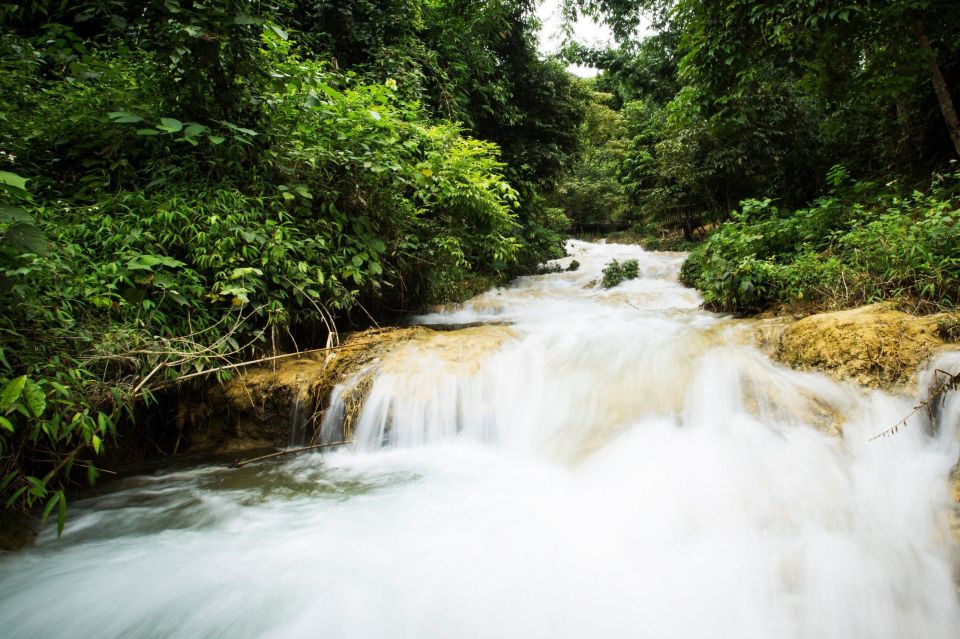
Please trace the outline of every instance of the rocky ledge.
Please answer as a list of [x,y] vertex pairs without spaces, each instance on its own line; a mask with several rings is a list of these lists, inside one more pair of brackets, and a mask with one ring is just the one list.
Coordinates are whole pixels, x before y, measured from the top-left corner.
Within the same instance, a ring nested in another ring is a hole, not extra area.
[[773,354],[779,361],[797,369],[822,371],[839,379],[852,380],[869,387],[893,390],[903,389],[914,382],[917,373],[932,356],[945,350],[960,348],[960,345],[944,342],[958,317],[945,314],[917,316],[897,310],[890,303],[881,303],[852,309],[809,316],[786,325],[773,345]]

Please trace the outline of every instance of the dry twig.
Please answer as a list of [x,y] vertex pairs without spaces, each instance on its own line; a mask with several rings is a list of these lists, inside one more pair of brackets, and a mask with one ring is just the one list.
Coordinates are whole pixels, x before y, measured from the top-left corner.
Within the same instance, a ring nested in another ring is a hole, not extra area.
[[270,459],[288,455],[297,454],[303,452],[354,443],[352,441],[343,441],[313,445],[290,449],[287,449],[258,457],[245,460],[238,460],[231,464],[229,468],[241,468],[249,464]]
[[937,403],[947,392],[960,388],[960,372],[954,374],[938,369],[934,373],[944,375],[947,379],[941,383],[938,383],[928,398],[922,401],[906,416],[893,426],[871,438],[870,441],[889,436],[895,434],[901,427],[905,427],[910,419],[921,410],[926,408],[932,416]]

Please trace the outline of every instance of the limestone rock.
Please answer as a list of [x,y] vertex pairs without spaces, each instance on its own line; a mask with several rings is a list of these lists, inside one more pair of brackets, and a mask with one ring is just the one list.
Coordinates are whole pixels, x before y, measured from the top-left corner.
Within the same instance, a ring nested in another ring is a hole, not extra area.
[[907,385],[921,366],[938,350],[945,346],[938,333],[938,323],[935,316],[919,317],[896,310],[889,304],[884,303],[806,317],[785,327],[773,353],[779,361],[799,369],[824,371],[839,379],[849,379],[874,388],[889,388]]

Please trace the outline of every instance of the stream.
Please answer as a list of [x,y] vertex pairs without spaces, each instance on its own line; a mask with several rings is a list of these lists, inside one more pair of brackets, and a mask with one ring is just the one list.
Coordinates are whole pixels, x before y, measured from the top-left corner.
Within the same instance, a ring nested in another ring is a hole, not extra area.
[[[164,470],[115,482],[106,494],[74,503],[62,537],[49,525],[28,551],[0,555],[0,635],[6,638],[316,637],[381,639],[699,637],[842,639],[960,637],[960,605],[946,514],[951,507],[946,479],[958,457],[959,392],[949,397],[935,424],[920,416],[890,438],[870,439],[911,412],[917,397],[900,397],[781,367],[752,345],[756,322],[701,311],[699,295],[676,281],[684,254],[647,252],[632,246],[571,241],[562,268],[576,258],[580,269],[523,278],[458,306],[411,321],[450,329],[404,345],[336,389],[322,431],[328,442],[340,437],[343,395],[365,379],[370,385],[351,448],[283,458],[234,470],[216,465]],[[600,286],[601,270],[611,259],[638,259],[640,276],[609,289]],[[934,365],[960,367],[956,354]]]

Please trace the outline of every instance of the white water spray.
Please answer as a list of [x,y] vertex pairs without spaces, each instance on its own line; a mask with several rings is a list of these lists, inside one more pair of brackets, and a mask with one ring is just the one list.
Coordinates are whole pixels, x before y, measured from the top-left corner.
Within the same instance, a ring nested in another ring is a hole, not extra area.
[[[125,637],[550,638],[614,637],[955,638],[960,632],[960,612],[945,514],[951,508],[945,480],[957,458],[960,393],[947,397],[933,425],[920,417],[893,437],[868,441],[910,411],[915,402],[775,366],[764,355],[736,339],[738,322],[698,310],[698,296],[675,281],[682,255],[644,252],[635,247],[571,242],[580,270],[523,279],[445,312],[417,318],[418,323],[472,326],[405,344],[381,360],[357,426],[357,449],[232,470],[212,466],[128,480],[112,493],[76,505],[62,539],[47,531],[33,550],[0,558],[0,629],[9,637]],[[606,291],[598,283],[602,267],[613,258],[640,260],[641,277]],[[340,388],[323,429],[330,438],[338,433]],[[930,367],[960,369],[956,353]]]

